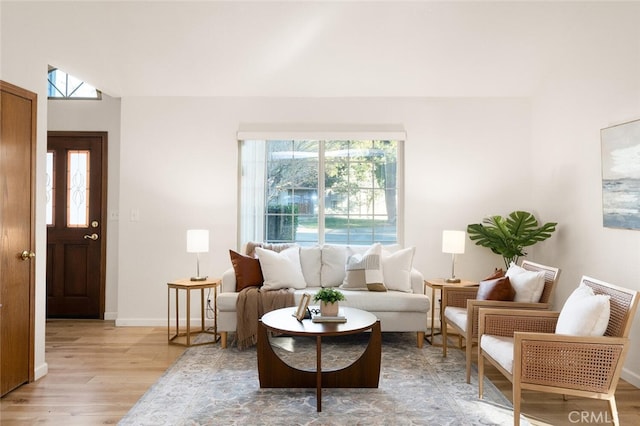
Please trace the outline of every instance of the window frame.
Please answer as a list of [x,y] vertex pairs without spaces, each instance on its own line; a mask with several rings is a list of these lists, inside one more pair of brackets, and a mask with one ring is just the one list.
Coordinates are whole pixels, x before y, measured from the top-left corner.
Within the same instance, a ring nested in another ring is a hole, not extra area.
[[[72,75],[56,67],[51,67],[50,65],[47,75],[47,100],[102,100],[102,93],[99,89]],[[65,93],[63,93],[58,86],[51,80],[51,72],[60,72],[65,74]],[[80,96],[72,96],[81,86],[85,84],[95,90],[96,94],[96,97]],[[69,76],[79,81],[81,83],[70,93],[68,93]],[[54,90],[62,96],[49,96],[51,86]]]
[[[243,177],[244,173],[254,174],[254,178],[261,174],[262,187],[254,188],[253,193],[259,196],[266,193],[266,140],[283,140],[271,132],[238,132],[237,140],[238,144],[238,227],[237,237],[239,247],[249,241],[267,241],[266,223],[267,219],[266,199],[262,199],[261,203],[254,203],[254,207],[261,204],[262,212],[257,207],[246,218],[244,212],[247,194],[242,188],[248,184]],[[322,135],[312,135],[307,132],[300,134],[293,132],[286,132],[286,139],[297,141],[317,140],[322,141],[348,140],[352,141],[359,140],[392,140],[396,143],[396,240],[394,244],[404,245],[404,195],[405,191],[404,170],[404,152],[406,140],[406,132],[395,129],[391,131],[360,131],[355,134],[351,131],[347,134],[324,131]],[[326,213],[324,185],[325,177],[325,161],[324,143],[320,143],[318,155],[324,160],[318,162],[318,207],[317,242],[295,241],[301,245],[326,244],[325,224],[324,215]],[[252,170],[243,170],[243,163],[247,154],[243,149],[243,142],[248,140],[261,141],[265,144],[261,149],[261,153],[253,152],[253,167],[246,167]],[[370,243],[348,242],[334,244],[367,245]],[[260,160],[260,153],[263,160],[262,167],[255,162]],[[260,182],[255,181],[254,186],[258,186]],[[247,227],[252,228],[247,233]],[[318,138],[312,136],[324,136]]]

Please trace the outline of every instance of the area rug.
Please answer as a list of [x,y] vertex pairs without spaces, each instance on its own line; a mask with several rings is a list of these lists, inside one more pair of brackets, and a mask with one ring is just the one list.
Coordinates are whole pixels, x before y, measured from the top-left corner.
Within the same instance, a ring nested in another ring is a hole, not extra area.
[[[465,380],[465,359],[463,350],[451,350],[444,359],[441,349],[427,344],[421,349],[415,346],[415,333],[383,333],[382,357],[379,387],[371,389],[322,389],[322,412],[316,412],[316,389],[261,389],[259,385],[255,347],[240,352],[237,348],[221,349],[219,345],[209,345],[189,348],[146,393],[121,421],[121,425],[357,425],[513,425],[511,403],[485,378],[484,400],[477,398],[477,374],[468,385]],[[340,368],[357,358],[366,345],[367,334],[323,339],[323,368]],[[281,358],[298,368],[312,370],[315,366],[315,340],[310,338],[273,338],[272,344]],[[522,418],[522,425],[529,424]]]

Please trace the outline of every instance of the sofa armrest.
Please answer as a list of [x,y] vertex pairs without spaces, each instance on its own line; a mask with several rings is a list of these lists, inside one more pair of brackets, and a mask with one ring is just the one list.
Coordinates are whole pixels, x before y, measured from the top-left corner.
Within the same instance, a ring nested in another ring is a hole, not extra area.
[[228,268],[223,274],[222,278],[222,282],[220,292],[236,292],[236,281],[235,272],[233,268]]
[[414,268],[413,267],[410,274],[411,286],[413,293],[418,294],[424,294],[424,277],[422,273]]

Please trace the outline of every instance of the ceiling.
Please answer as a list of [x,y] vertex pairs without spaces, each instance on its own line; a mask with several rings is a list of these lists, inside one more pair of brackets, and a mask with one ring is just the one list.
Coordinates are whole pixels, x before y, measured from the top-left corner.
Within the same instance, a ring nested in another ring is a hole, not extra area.
[[[2,1],[2,25],[11,32],[24,33],[38,38],[36,46],[52,65],[83,79],[111,96],[258,96],[300,97],[399,96],[524,96],[529,95],[540,71],[540,43],[547,43],[546,37],[538,37],[538,24],[531,12],[537,13],[537,3],[433,2],[243,2],[239,1],[101,2],[89,1],[53,2],[12,2]],[[554,23],[549,22],[546,31],[553,31]]]

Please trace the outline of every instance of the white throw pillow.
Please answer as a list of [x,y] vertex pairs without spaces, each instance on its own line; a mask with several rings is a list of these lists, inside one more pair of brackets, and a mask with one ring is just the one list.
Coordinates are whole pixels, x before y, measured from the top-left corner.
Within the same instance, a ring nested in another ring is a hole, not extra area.
[[278,253],[273,251],[260,248],[256,248],[256,253],[259,260],[264,280],[262,290],[274,290],[284,288],[290,288],[301,289],[306,288],[306,284],[301,267],[299,251],[299,247],[291,247]]
[[606,295],[595,295],[593,289],[581,282],[579,287],[573,291],[565,303],[559,315],[558,321],[556,325],[556,333],[560,334],[582,336],[603,336],[608,326],[610,315],[610,296]]
[[544,289],[545,281],[545,271],[526,271],[524,272],[517,273],[509,277],[509,280],[516,293],[514,298],[514,302],[536,303],[540,301],[540,298]]
[[338,287],[343,283],[345,276],[345,264],[347,257],[347,250],[346,246],[332,245],[323,245],[321,252],[321,287]]
[[517,265],[513,262],[511,262],[507,271],[504,275],[510,278],[515,275],[525,272],[527,272],[527,270]]
[[379,284],[384,282],[384,277],[382,271],[382,246],[378,243],[374,243],[363,255],[357,254],[352,254],[348,257],[346,267],[346,276],[340,288],[354,290],[368,290],[367,284]]
[[321,249],[318,245],[310,247],[300,247],[300,262],[302,271],[305,281],[309,287],[319,287],[321,284]]
[[394,290],[411,293],[413,292],[411,284],[411,276],[412,264],[415,251],[415,246],[410,248],[402,249],[391,253],[385,250],[382,253],[382,267],[385,287],[390,290]]

